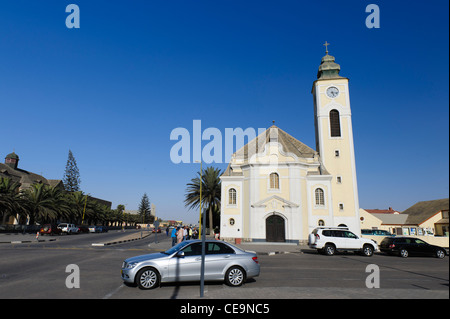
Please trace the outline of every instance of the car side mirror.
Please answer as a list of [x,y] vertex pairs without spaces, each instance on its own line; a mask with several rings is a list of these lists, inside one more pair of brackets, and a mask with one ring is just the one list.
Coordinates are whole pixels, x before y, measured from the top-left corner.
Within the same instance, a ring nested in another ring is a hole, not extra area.
[[185,255],[184,251],[180,251],[175,255],[180,258],[184,258],[185,256]]

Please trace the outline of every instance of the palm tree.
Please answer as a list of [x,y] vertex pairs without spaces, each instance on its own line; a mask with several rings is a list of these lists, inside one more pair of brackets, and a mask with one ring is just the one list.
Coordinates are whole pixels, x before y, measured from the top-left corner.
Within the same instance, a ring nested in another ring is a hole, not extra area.
[[86,204],[85,216],[84,221],[88,221],[91,222],[96,225],[100,222],[104,225],[104,223],[106,216],[106,206],[103,205],[94,200],[89,200],[89,196]]
[[64,196],[60,189],[56,188],[53,188],[43,184],[34,184],[24,192],[23,196],[26,201],[27,210],[30,217],[29,225],[33,225],[36,220],[42,222],[48,222],[52,220],[56,220],[64,214],[69,213],[69,209]]
[[2,220],[2,224],[5,224],[7,216],[15,215],[16,213],[23,214],[24,210],[23,202],[21,199],[19,191],[20,183],[12,181],[13,180],[9,178],[5,178],[1,177],[0,180],[0,211],[3,216]]
[[200,205],[200,176],[202,176],[202,207],[204,204],[205,210],[209,210],[209,222],[210,230],[214,229],[213,214],[214,207],[220,207],[221,195],[221,184],[220,180],[221,170],[213,167],[208,167],[201,175],[199,171],[196,178],[191,179],[191,183],[188,183],[185,195],[185,207],[189,207],[189,209],[197,209]]
[[[70,215],[68,219],[72,220],[81,221],[83,217],[83,214],[85,206],[86,205],[88,200],[85,194],[84,195],[82,191],[78,191],[74,192],[69,192],[67,195],[67,200],[70,205]],[[85,218],[86,220],[86,215]]]

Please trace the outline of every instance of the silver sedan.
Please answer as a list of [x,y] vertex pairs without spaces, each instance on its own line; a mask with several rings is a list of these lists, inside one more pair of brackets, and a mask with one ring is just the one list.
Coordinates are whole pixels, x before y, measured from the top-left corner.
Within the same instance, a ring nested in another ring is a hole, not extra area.
[[[150,289],[158,287],[160,283],[167,282],[200,281],[201,266],[202,244],[201,240],[189,240],[181,243],[164,252],[133,257],[126,259],[122,265],[122,280],[127,283],[136,284],[142,289]],[[223,281],[230,286],[236,287],[242,285],[247,279],[259,276],[260,272],[260,267],[256,253],[245,251],[225,242],[213,240],[215,241],[206,241],[205,252],[205,281]]]

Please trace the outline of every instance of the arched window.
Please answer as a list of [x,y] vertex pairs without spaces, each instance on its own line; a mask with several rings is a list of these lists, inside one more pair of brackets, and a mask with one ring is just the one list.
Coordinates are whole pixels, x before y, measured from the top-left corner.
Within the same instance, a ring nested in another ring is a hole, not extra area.
[[324,193],[323,189],[319,188],[318,187],[315,191],[315,202],[316,206],[324,206],[325,204],[324,197]]
[[236,205],[236,190],[234,188],[230,188],[232,189],[229,189],[229,202],[228,200],[229,205]]
[[332,109],[329,114],[330,122],[331,137],[339,137],[341,136],[340,123],[340,118],[338,110]]
[[325,222],[323,220],[319,220],[318,222],[318,226],[325,226]]
[[279,189],[279,175],[276,173],[271,173],[270,176],[270,188],[273,189]]

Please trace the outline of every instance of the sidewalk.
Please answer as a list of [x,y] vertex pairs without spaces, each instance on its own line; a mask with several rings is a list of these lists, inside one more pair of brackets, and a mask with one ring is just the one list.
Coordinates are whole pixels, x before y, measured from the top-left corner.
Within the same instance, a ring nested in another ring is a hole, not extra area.
[[151,231],[144,230],[142,231],[142,235],[141,237],[141,232],[136,232],[132,234],[128,234],[121,237],[112,241],[107,242],[93,243],[92,242],[92,246],[104,246],[133,241],[144,239],[152,234]]
[[[45,235],[39,235],[38,239],[36,238],[36,234],[24,233],[26,234],[18,233],[0,233],[0,243],[15,244],[25,243],[42,242],[51,241],[55,241],[60,237],[57,235],[53,236]],[[152,233],[149,231],[143,231],[143,235],[141,239],[141,233],[137,232],[132,234],[124,234],[124,236],[109,242],[92,243],[93,246],[103,246],[116,244],[126,242],[138,240],[148,237]]]
[[[308,246],[300,246],[296,244],[280,243],[267,243],[269,242],[257,243],[250,242],[248,243],[237,244],[231,243],[231,244],[243,250],[251,251],[255,252],[259,255],[269,255],[297,253],[301,253],[301,249],[308,249]],[[167,241],[162,241],[158,243],[150,243],[148,247],[158,251],[163,251],[167,250],[172,247],[171,240]],[[207,237],[207,240],[213,240],[213,237]]]
[[[230,243],[233,245],[241,249],[255,252],[259,255],[270,255],[296,253],[301,253],[301,249],[308,249],[308,246],[300,246],[296,244],[282,243],[273,243],[263,242],[259,243],[251,242],[239,244]],[[0,233],[0,243],[8,243],[13,244],[52,241],[57,240],[58,236],[40,235],[38,239],[36,239],[36,234]],[[153,235],[150,231],[144,231],[141,239],[141,232],[135,232],[131,234],[124,234],[124,236],[111,241],[101,242],[95,242],[90,245],[95,246],[106,246],[143,239]],[[167,240],[166,234],[158,234],[159,243],[150,243],[149,248],[158,251],[165,251],[171,248],[171,239]],[[213,237],[207,236],[207,240],[212,240]]]
[[38,239],[37,237],[36,239],[36,234],[24,233],[26,234],[18,233],[0,233],[0,244],[3,243],[17,244],[24,243],[40,242],[51,241],[56,241],[57,237],[58,236],[51,236],[45,235],[46,236],[39,235]]
[[307,246],[301,246],[296,244],[284,243],[280,243],[260,242],[262,243],[254,242],[247,242],[249,243],[233,244],[233,245],[241,249],[249,251],[253,251],[260,255],[270,255],[268,256],[279,254],[301,253],[301,249],[307,249]]

